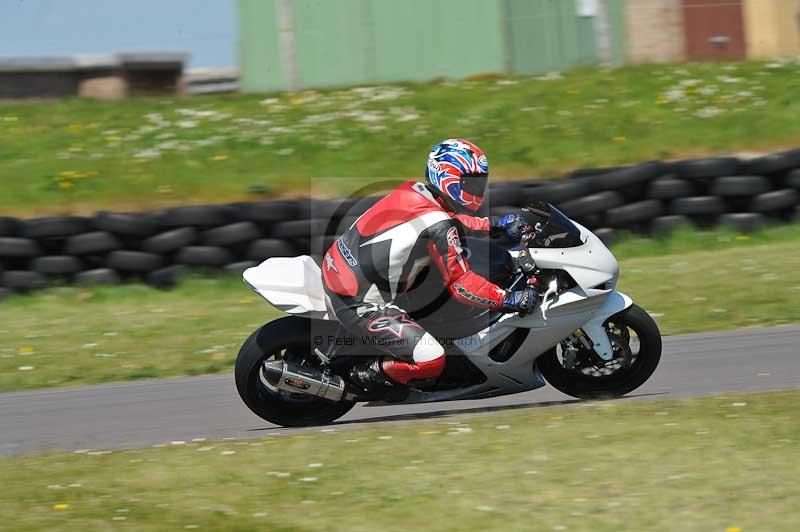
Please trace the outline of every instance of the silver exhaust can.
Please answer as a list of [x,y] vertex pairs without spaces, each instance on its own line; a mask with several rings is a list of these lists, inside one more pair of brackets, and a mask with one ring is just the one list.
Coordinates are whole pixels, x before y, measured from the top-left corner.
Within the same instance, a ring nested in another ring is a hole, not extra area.
[[280,360],[264,362],[260,376],[261,381],[268,389],[291,393],[309,395],[332,401],[341,401],[345,394],[345,384],[342,378],[336,375],[329,375],[313,369],[301,367],[293,363]]

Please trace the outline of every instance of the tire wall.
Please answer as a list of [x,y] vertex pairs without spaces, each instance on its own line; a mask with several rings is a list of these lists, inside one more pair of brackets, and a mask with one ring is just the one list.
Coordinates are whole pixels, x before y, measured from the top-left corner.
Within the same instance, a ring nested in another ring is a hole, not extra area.
[[[56,284],[114,284],[126,281],[141,281],[160,288],[170,288],[186,268],[237,273],[268,258],[304,254],[321,255],[327,245],[380,197],[334,200],[300,199],[179,207],[159,212],[125,213],[99,212],[91,217],[59,216],[24,220],[0,216],[0,296],[13,292],[23,292]],[[483,209],[483,215],[504,213],[537,200],[549,201],[609,242],[620,230],[644,234],[664,234],[679,225],[707,228],[723,225],[740,232],[750,232],[767,224],[791,222],[800,219],[800,148],[747,160],[723,157],[666,162],[654,161],[628,167],[579,170],[558,180],[536,180],[501,182],[490,187]]]

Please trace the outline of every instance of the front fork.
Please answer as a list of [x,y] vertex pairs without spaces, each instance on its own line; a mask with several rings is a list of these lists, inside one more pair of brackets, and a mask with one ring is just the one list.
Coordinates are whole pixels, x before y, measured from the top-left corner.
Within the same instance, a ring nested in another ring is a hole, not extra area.
[[633,303],[632,299],[624,294],[613,289],[608,295],[604,303],[591,319],[581,328],[582,334],[580,336],[576,335],[579,341],[588,349],[592,349],[599,357],[605,361],[610,361],[613,357],[613,349],[607,332],[604,326],[605,321],[612,316],[619,313],[630,307]]

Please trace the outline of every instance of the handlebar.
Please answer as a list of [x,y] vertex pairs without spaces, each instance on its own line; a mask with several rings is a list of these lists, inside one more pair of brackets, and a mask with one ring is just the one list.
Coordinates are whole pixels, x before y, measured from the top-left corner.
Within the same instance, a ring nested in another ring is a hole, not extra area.
[[535,238],[535,234],[529,232],[521,234],[520,249],[517,259],[517,263],[521,271],[519,275],[509,287],[511,291],[522,289],[527,284],[528,280],[535,275],[537,268],[534,260],[527,245],[531,239]]
[[[511,285],[510,289],[515,290],[521,282],[525,286],[529,279],[533,278],[538,273],[538,269],[529,249],[528,244],[531,240],[535,240],[542,229],[539,223],[533,230],[522,234],[520,242],[520,252],[517,259],[520,269],[520,274]],[[546,313],[550,306],[558,296],[558,281],[555,276],[550,280],[547,291],[543,294],[540,308],[543,319],[547,320]],[[551,296],[557,296],[552,300]]]
[[537,268],[533,258],[528,247],[528,244],[536,235],[530,232],[528,233],[523,233],[520,243],[520,252],[518,258],[518,264],[527,277],[532,277]]

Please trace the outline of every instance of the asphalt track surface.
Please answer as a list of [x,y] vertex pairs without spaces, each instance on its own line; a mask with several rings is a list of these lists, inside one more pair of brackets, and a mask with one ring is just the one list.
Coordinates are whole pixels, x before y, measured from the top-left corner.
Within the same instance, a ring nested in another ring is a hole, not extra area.
[[[374,423],[409,423],[415,420],[455,414],[519,408],[532,408],[578,402],[548,387],[526,393],[484,400],[372,407],[357,406],[333,426],[306,429],[285,429],[270,425],[254,415],[242,404],[236,392],[232,374],[212,376],[155,380],[16,393],[0,394],[0,455],[11,455],[44,450],[99,450],[179,443],[198,439],[245,438],[287,435],[299,430],[347,430]],[[622,401],[641,399],[663,399],[733,392],[749,392],[800,388],[800,326],[751,329],[718,333],[665,337],[661,364],[650,381]]]

